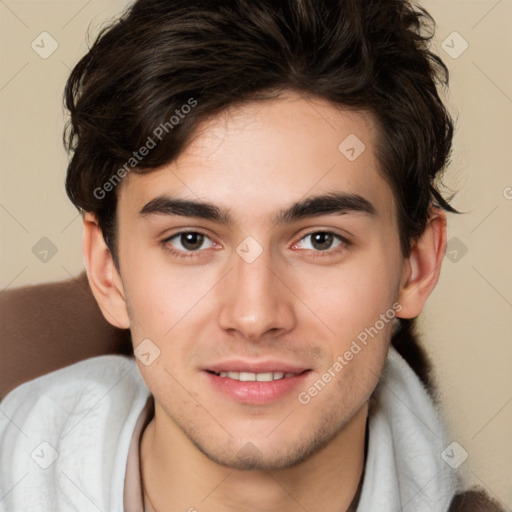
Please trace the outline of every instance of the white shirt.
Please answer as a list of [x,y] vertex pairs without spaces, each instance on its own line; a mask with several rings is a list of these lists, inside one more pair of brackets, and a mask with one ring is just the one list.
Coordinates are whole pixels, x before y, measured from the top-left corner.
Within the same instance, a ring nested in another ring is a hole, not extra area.
[[[112,355],[89,359],[23,384],[8,394],[0,405],[0,512],[73,511],[142,512],[138,447],[141,430],[148,413],[147,401],[150,396],[133,359]],[[441,456],[449,443],[431,399],[413,371],[396,351],[391,347],[381,380],[375,392],[375,402],[370,411],[368,453],[358,512],[384,512],[402,510],[406,512],[446,512],[454,494],[460,491],[458,475]]]

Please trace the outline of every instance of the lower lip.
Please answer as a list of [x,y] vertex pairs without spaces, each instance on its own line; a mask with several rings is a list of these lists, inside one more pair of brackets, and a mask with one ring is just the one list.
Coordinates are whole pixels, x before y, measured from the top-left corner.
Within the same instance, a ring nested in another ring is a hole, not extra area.
[[225,377],[221,377],[213,373],[205,372],[210,382],[214,388],[226,396],[240,403],[247,404],[260,405],[267,404],[278,401],[298,388],[304,381],[310,372],[309,370],[292,377],[284,378],[268,382],[248,381],[250,382],[239,381]]

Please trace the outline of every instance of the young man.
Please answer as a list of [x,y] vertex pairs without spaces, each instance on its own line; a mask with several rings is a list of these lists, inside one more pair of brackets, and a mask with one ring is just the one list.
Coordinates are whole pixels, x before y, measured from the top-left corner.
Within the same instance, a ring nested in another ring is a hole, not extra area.
[[68,195],[84,215],[83,251],[90,285],[103,314],[114,326],[130,329],[137,362],[116,355],[90,359],[27,383],[10,393],[2,404],[0,505],[4,510],[203,511],[409,511],[499,510],[481,494],[464,491],[457,474],[441,456],[450,445],[432,402],[427,360],[412,336],[412,323],[437,283],[446,242],[446,210],[453,211],[436,188],[450,152],[452,123],[436,91],[436,82],[446,80],[446,69],[421,33],[430,18],[404,1],[306,0],[139,0],[120,20],[104,31],[73,71],[65,93],[71,116],[68,144],[73,153],[67,176]]

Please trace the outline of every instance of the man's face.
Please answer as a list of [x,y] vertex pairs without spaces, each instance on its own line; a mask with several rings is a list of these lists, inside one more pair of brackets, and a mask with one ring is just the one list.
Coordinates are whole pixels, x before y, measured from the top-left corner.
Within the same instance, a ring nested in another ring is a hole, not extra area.
[[[244,105],[204,123],[197,136],[175,162],[145,175],[130,175],[120,187],[118,207],[120,272],[136,348],[144,339],[153,357],[157,346],[161,354],[148,367],[138,362],[141,373],[156,400],[155,427],[160,434],[191,442],[212,460],[236,468],[278,468],[296,464],[338,436],[352,419],[365,416],[367,402],[378,381],[387,353],[392,325],[389,313],[397,299],[404,266],[400,248],[395,207],[391,190],[379,173],[375,150],[375,126],[370,115],[338,110],[324,101],[301,98],[291,93],[276,100]],[[178,200],[206,203],[216,208],[179,206]],[[332,200],[318,203],[309,200],[328,195]]]

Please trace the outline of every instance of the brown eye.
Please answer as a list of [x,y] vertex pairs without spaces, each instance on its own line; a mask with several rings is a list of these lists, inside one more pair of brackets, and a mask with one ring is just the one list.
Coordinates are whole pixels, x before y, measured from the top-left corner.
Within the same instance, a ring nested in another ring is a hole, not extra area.
[[341,236],[329,231],[316,231],[305,236],[300,241],[298,246],[302,249],[306,249],[318,252],[330,252],[336,250],[337,246],[348,245],[348,242]]
[[193,251],[199,249],[203,243],[205,236],[199,233],[185,233],[180,235],[180,241],[182,245],[185,249]]
[[165,243],[171,245],[173,249],[183,252],[197,252],[202,249],[212,248],[213,242],[205,235],[199,232],[182,232],[174,235],[166,240]]
[[334,240],[333,234],[326,232],[318,232],[311,235],[311,244],[315,249],[323,251],[330,249]]

